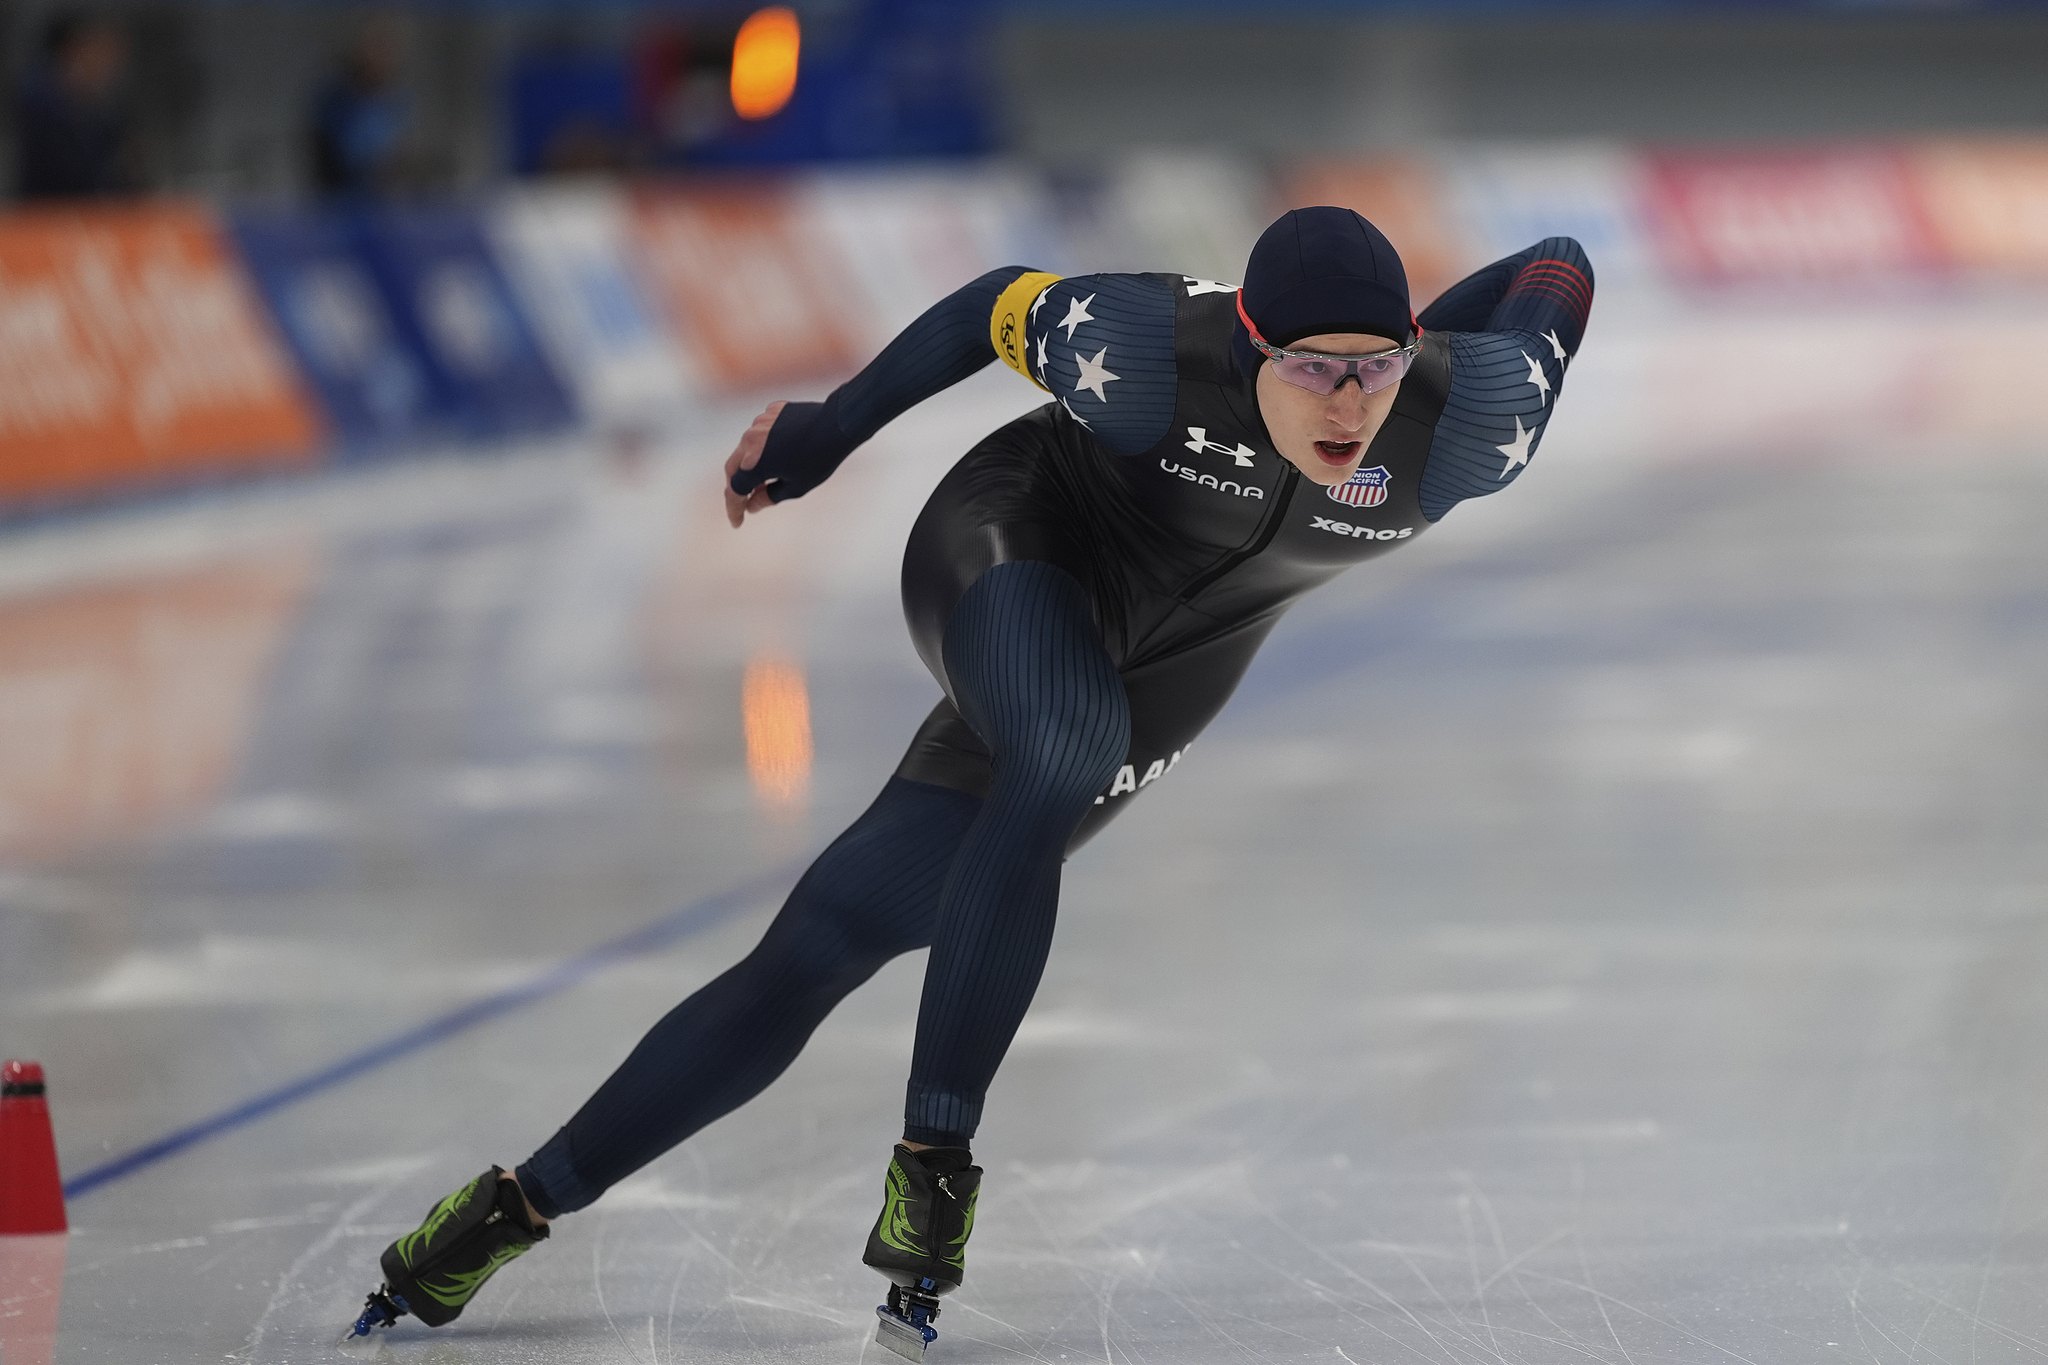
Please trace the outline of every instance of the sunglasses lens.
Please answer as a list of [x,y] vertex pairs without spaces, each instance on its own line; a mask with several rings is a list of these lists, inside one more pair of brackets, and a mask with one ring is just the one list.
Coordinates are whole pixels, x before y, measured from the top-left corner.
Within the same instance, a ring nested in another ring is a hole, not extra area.
[[1371,394],[1398,382],[1408,371],[1412,357],[1408,353],[1357,361],[1344,359],[1303,356],[1275,358],[1270,361],[1277,377],[1297,387],[1325,396],[1332,394],[1346,377],[1356,377],[1363,393]]
[[1404,377],[1409,368],[1413,357],[1407,354],[1358,362],[1358,374],[1363,392],[1369,394],[1392,385]]
[[1277,376],[1290,384],[1321,395],[1331,394],[1348,368],[1344,362],[1308,357],[1286,357],[1272,360],[1271,363]]

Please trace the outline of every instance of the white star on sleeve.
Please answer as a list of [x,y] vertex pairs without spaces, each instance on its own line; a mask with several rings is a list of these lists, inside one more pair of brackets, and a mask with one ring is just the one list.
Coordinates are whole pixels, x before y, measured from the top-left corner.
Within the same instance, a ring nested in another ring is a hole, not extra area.
[[1060,404],[1070,417],[1085,428],[1089,428],[1091,424],[1075,412],[1066,399],[1059,399]]
[[1041,332],[1038,337],[1036,343],[1036,367],[1039,378],[1043,381],[1046,374],[1049,360],[1046,348],[1048,334]]
[[1527,465],[1531,453],[1530,446],[1536,434],[1534,430],[1525,430],[1518,414],[1515,418],[1515,438],[1511,443],[1494,447],[1507,457],[1506,464],[1498,477],[1504,481],[1515,468]]
[[1067,340],[1071,341],[1075,329],[1084,322],[1095,320],[1093,315],[1087,311],[1088,306],[1097,295],[1091,294],[1086,299],[1070,300],[1067,316],[1055,325],[1067,328]]
[[1121,377],[1107,371],[1104,364],[1106,346],[1091,359],[1076,351],[1075,360],[1081,372],[1074,391],[1091,390],[1099,400],[1107,402],[1103,389],[1106,382],[1116,381]]
[[1039,310],[1043,305],[1050,292],[1050,286],[1039,292],[1028,311],[1028,321],[1035,323],[1036,317]]
[[1544,339],[1549,342],[1553,350],[1554,358],[1561,362],[1567,362],[1569,358],[1566,350],[1562,345],[1554,329],[1543,334]]
[[1529,366],[1528,382],[1537,387],[1542,401],[1547,402],[1551,392],[1551,386],[1540,365],[1524,351],[1522,355]]

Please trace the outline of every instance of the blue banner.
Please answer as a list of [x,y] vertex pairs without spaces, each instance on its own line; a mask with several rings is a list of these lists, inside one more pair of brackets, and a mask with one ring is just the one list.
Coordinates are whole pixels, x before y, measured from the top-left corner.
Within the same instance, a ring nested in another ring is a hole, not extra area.
[[435,398],[425,358],[397,324],[384,290],[363,259],[350,224],[340,216],[307,211],[234,213],[230,223],[247,265],[346,451],[376,449],[401,442],[436,424]]
[[577,416],[567,390],[549,365],[498,263],[487,246],[481,216],[476,209],[450,207],[373,209],[360,220],[363,257],[383,289],[399,333],[423,356],[436,407],[464,436],[493,437],[557,429],[572,424]]

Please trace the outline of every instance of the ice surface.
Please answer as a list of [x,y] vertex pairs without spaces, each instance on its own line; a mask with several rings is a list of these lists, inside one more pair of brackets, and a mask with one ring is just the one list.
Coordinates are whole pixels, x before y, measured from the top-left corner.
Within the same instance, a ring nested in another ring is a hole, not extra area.
[[[932,1362],[1998,1361],[2048,1355],[2048,1016],[2043,682],[2048,680],[2048,451],[2038,423],[1992,384],[1873,396],[1867,338],[1955,334],[1955,316],[1902,306],[1787,320],[1810,347],[1809,388],[1773,378],[1754,407],[1714,385],[1735,329],[1716,320],[1619,317],[1589,345],[1529,477],[1303,604],[1191,757],[1071,864],[1046,984],[991,1097],[976,1155],[988,1169],[965,1288],[947,1299]],[[734,535],[717,519],[715,465],[748,413],[722,413],[642,467],[593,446],[434,462],[41,527],[0,541],[0,610],[43,662],[0,666],[0,702],[41,705],[74,759],[0,780],[11,863],[0,885],[0,1051],[45,1063],[64,1167],[72,1173],[813,849],[866,804],[934,694],[901,632],[895,558],[922,493],[966,443],[1031,399],[992,373],[897,424],[824,489]],[[744,915],[74,1200],[56,1360],[300,1362],[333,1358],[386,1243],[457,1182],[539,1144],[665,1008],[742,953],[774,907],[769,895]],[[857,1263],[898,1112],[921,964],[900,961],[852,998],[777,1087],[559,1226],[444,1331],[405,1323],[356,1355],[395,1362],[871,1361],[880,1278]],[[808,808],[762,803],[738,732],[741,670],[770,655],[802,664],[817,749]],[[77,689],[146,665],[205,735],[108,734]],[[198,662],[140,650],[169,624],[219,646]],[[2041,335],[2003,314],[1976,322],[2042,358]]]

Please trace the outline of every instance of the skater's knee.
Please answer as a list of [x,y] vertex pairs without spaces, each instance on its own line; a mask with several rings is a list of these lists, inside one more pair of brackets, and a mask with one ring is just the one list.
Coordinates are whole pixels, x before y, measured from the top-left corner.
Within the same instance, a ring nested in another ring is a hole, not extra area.
[[997,787],[1013,801],[1022,800],[1059,809],[1088,804],[1110,784],[1127,753],[1130,740],[1128,707],[1119,705],[1088,710],[1069,708],[1034,715],[1002,737],[994,747]]
[[909,942],[872,924],[821,916],[804,916],[781,926],[756,949],[757,966],[766,974],[774,976],[782,992],[806,995],[823,993],[837,997],[858,986],[889,960],[922,944]]
[[780,993],[841,995],[857,986],[892,958],[930,943],[930,916],[915,903],[896,903],[834,881],[822,868],[814,868],[797,887],[747,963]]
[[929,945],[944,875],[954,852],[981,805],[978,797],[893,778],[873,806],[814,862],[794,888],[757,951],[761,965],[810,979],[821,987],[843,982],[849,990],[892,958]]

